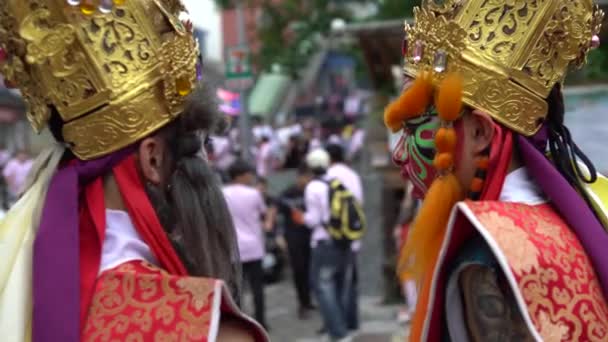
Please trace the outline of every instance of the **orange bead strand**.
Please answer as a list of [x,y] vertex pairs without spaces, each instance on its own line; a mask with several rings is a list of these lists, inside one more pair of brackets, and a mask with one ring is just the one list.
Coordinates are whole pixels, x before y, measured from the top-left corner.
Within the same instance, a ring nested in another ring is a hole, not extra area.
[[487,170],[489,166],[489,158],[487,157],[482,157],[477,160],[477,165],[478,169],[483,170]]
[[472,182],[470,189],[473,192],[481,192],[481,191],[483,188],[484,180],[480,178],[475,177]]
[[436,148],[439,153],[448,152],[454,152],[456,145],[456,133],[454,129],[450,128],[443,127],[438,129],[435,135],[435,140]]
[[441,170],[440,171],[449,169],[453,164],[453,157],[451,153],[440,153],[435,156],[434,162],[434,166],[437,170]]

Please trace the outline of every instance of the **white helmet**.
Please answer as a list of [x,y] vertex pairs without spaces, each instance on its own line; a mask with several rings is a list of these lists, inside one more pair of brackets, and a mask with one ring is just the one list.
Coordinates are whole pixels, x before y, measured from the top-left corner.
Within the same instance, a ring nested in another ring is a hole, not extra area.
[[306,157],[306,162],[307,166],[311,169],[328,169],[330,162],[330,157],[327,151],[321,148],[317,148],[308,153]]

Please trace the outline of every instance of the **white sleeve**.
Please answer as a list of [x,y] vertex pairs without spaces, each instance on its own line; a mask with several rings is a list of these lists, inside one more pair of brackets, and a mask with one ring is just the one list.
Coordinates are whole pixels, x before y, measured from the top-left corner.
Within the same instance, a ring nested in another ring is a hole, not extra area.
[[312,229],[322,224],[323,220],[323,211],[321,198],[322,194],[323,187],[319,187],[323,183],[315,182],[310,184],[306,187],[305,194],[305,199],[306,211],[304,214],[304,221],[307,226]]
[[364,204],[364,200],[363,187],[361,179],[359,175],[355,174],[356,184],[356,188],[353,194],[359,201],[359,202],[362,206]]

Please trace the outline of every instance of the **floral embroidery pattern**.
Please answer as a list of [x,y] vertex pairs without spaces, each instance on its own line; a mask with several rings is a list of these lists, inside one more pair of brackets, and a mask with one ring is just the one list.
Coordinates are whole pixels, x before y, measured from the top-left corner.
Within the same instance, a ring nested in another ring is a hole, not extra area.
[[552,322],[546,312],[541,311],[538,317],[539,326],[539,332],[544,342],[560,342],[564,340],[568,337],[568,327],[563,324],[556,324]]
[[567,341],[608,341],[608,308],[590,261],[576,236],[550,205],[529,206],[515,203],[487,202],[469,202],[467,204],[487,232],[491,235],[508,261],[533,323],[544,341],[552,342]]
[[98,281],[83,336],[83,341],[207,341],[211,321],[214,314],[212,306],[214,296],[221,294],[215,292],[217,280],[211,279],[172,276],[150,265],[140,262],[132,262],[102,274]]
[[516,273],[529,272],[539,267],[538,262],[539,252],[535,245],[527,239],[527,234],[516,226],[510,218],[502,216],[495,212],[488,212],[479,215],[479,219],[486,229],[492,233],[500,246],[504,246],[510,250],[512,259],[510,259],[511,265]]
[[201,282],[200,279],[192,278],[181,278],[175,283],[179,288],[185,291],[190,293],[192,298],[191,305],[197,310],[201,310],[205,304],[209,304],[212,303],[212,298],[209,296],[214,294],[215,281],[209,281]]

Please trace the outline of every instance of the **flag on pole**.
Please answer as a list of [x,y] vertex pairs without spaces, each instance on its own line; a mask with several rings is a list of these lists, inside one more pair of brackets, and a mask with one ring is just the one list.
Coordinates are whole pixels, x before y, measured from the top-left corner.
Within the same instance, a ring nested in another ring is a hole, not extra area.
[[231,92],[223,89],[217,89],[217,95],[221,102],[220,103],[219,109],[224,113],[231,116],[235,116],[239,114],[241,110],[240,94]]

